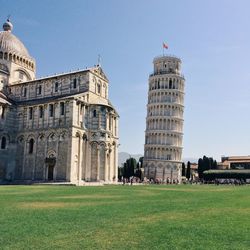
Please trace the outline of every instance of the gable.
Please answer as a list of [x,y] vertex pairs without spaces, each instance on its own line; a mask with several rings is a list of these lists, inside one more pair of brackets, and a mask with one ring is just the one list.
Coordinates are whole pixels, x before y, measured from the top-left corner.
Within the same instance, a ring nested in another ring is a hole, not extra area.
[[107,82],[108,80],[108,79],[102,68],[100,66],[96,66],[98,67],[93,68],[92,72],[96,74],[98,76],[106,80]]

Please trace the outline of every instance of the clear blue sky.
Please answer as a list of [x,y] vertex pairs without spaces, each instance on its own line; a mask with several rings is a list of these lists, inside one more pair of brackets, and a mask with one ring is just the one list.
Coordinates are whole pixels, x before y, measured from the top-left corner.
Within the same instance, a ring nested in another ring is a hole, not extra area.
[[207,1],[195,0],[178,0],[174,1],[162,0],[107,0],[103,1],[85,0],[58,1],[54,0],[35,1],[31,0],[0,0],[0,20],[4,21],[9,13],[14,26],[14,33],[24,42],[30,53],[37,61],[37,76],[43,76],[93,65],[97,63],[97,55],[101,54],[103,67],[110,80],[110,98],[120,114],[120,151],[125,151],[131,153],[143,153],[145,122],[148,85],[148,76],[152,69],[152,61],[154,57],[162,53],[162,41],[168,42],[169,47],[168,53],[177,55],[183,62],[183,70],[186,80],[184,140],[184,149],[183,156],[198,158],[205,154],[219,159],[221,155],[250,155],[250,31],[250,0],[211,0]]

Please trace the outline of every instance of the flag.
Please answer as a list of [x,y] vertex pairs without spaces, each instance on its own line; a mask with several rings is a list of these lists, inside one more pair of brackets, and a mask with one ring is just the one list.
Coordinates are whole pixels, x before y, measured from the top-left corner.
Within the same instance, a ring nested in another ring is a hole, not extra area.
[[163,48],[168,49],[168,45],[167,44],[163,42]]

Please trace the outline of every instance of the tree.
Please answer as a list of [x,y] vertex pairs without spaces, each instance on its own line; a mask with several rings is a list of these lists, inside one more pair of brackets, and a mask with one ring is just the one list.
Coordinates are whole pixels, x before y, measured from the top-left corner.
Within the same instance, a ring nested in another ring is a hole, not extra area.
[[186,176],[186,169],[184,161],[182,164],[182,176]]
[[212,169],[217,169],[218,168],[217,161],[215,159],[213,162]]
[[187,164],[186,177],[189,181],[191,174],[191,165],[189,161],[188,160]]
[[132,158],[128,158],[130,159],[127,159],[125,163],[123,165],[124,170],[123,171],[124,174],[123,175],[124,178],[128,178],[132,176],[135,176],[135,172],[137,167],[137,164],[136,159]]
[[204,172],[203,163],[203,159],[199,158],[198,163],[198,173],[199,179],[203,179],[203,170]]
[[198,162],[198,174],[200,179],[203,179],[203,172],[211,169],[217,169],[217,163],[215,159],[214,161],[212,157],[207,157],[204,155],[202,159],[200,158]]
[[203,171],[208,170],[211,168],[211,161],[208,157],[204,156],[203,157]]
[[126,161],[123,165],[124,171],[123,172],[123,176],[124,178],[128,178],[129,175],[128,170],[127,164]]

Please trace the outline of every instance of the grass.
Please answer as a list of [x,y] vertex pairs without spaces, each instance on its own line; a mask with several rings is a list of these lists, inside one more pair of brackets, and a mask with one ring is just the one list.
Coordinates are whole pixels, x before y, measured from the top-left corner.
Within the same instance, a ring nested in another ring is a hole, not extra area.
[[92,187],[52,186],[0,186],[0,249],[143,249],[250,249],[250,186],[196,186],[182,185],[174,186],[153,185],[151,186],[114,186]]

